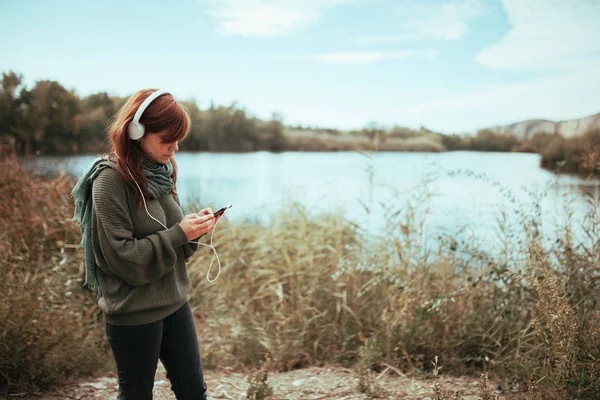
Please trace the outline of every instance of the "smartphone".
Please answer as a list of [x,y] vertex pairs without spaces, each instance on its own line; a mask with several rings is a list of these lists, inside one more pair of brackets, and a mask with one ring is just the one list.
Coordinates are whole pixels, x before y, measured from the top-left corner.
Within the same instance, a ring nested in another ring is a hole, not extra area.
[[228,209],[232,207],[232,205],[227,205],[229,206],[226,206],[213,213],[214,217],[217,217],[221,215]]

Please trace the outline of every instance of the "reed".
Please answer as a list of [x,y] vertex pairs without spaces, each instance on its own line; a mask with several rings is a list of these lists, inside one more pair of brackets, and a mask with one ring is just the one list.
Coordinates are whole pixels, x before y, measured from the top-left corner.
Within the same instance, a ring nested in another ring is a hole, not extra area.
[[108,354],[93,293],[81,287],[82,269],[82,256],[74,251],[79,239],[79,228],[71,221],[72,207],[69,193],[73,183],[67,177],[61,176],[51,179],[34,177],[24,173],[10,148],[0,147],[0,167],[5,173],[0,182],[0,190],[3,194],[0,204],[0,379],[0,395],[36,392],[68,379],[98,371],[107,365]]
[[[291,202],[267,223],[221,221],[215,240],[223,268],[220,279],[211,284],[204,278],[212,253],[202,247],[188,265],[193,287],[190,297],[198,327],[203,361],[207,368],[258,368],[267,355],[270,371],[283,371],[315,365],[338,364],[361,367],[362,373],[381,369],[384,363],[410,374],[433,375],[432,360],[438,357],[446,374],[482,374],[502,380],[504,387],[528,388],[539,398],[600,398],[600,230],[599,197],[587,196],[587,214],[575,217],[565,205],[569,220],[558,229],[540,229],[543,212],[539,201],[530,206],[515,204],[519,224],[508,224],[499,214],[499,228],[504,241],[497,256],[490,256],[467,237],[440,236],[434,243],[423,219],[428,214],[429,184],[427,176],[423,185],[386,212],[389,220],[380,235],[368,234],[366,229],[340,212],[315,216],[301,205]],[[66,177],[36,178],[22,172],[15,157],[5,152],[0,163],[7,176],[0,184],[4,194],[1,205],[0,280],[0,391],[13,393],[38,391],[69,378],[98,371],[108,364],[110,357],[93,293],[82,289],[82,256],[73,246],[79,242],[78,229],[70,220],[73,208],[68,194],[73,184]],[[363,201],[367,221],[374,201],[382,200],[370,198]],[[586,241],[576,241],[574,231],[585,233]],[[375,178],[369,173],[369,185],[374,185]]]
[[[253,367],[268,353],[275,369],[282,371],[314,365],[337,363],[349,366],[365,361],[359,350],[368,344],[374,349],[369,364],[373,370],[384,362],[409,373],[432,373],[431,362],[437,355],[449,374],[487,373],[501,379],[504,388],[525,386],[534,381],[537,392],[567,397],[594,398],[600,394],[598,375],[600,317],[597,312],[600,298],[600,222],[597,197],[589,196],[586,215],[571,218],[560,228],[541,230],[543,211],[536,197],[515,204],[519,223],[510,224],[500,215],[498,232],[505,232],[498,256],[492,256],[477,248],[469,237],[443,237],[434,244],[427,244],[428,232],[422,216],[427,210],[427,184],[403,205],[388,211],[389,220],[381,236],[371,237],[357,224],[336,213],[310,217],[308,210],[297,204],[291,204],[267,224],[251,223],[222,224],[215,241],[224,267],[223,275],[215,284],[208,284],[204,278],[211,253],[199,251],[190,265],[194,289],[190,298],[200,323],[203,355],[210,366]],[[576,242],[572,235],[575,230],[582,231],[587,239],[584,243]]]

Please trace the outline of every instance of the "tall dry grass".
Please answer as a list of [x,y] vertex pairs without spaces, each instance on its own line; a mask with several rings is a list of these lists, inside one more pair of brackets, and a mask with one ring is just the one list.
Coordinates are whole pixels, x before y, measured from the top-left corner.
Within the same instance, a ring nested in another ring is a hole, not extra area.
[[[340,214],[313,216],[302,206],[292,203],[267,223],[221,221],[215,240],[224,270],[216,284],[204,280],[211,253],[200,249],[188,266],[194,287],[190,297],[198,323],[203,359],[207,367],[256,368],[268,354],[272,369],[281,370],[334,363],[380,369],[384,363],[407,372],[426,375],[433,372],[431,361],[438,357],[445,373],[485,373],[502,379],[504,387],[529,388],[544,398],[600,398],[600,314],[600,218],[598,197],[589,196],[586,215],[571,218],[559,231],[541,230],[541,207],[518,209],[519,226],[503,225],[505,242],[498,256],[490,257],[468,237],[443,237],[432,245],[422,216],[428,212],[428,184],[403,203],[387,211],[388,221],[380,236],[372,237],[362,226]],[[103,366],[108,356],[92,293],[81,290],[81,254],[67,246],[78,242],[78,230],[69,220],[73,210],[68,194],[72,185],[65,178],[37,179],[22,173],[14,156],[2,157],[3,170],[12,172],[2,183],[2,232],[0,296],[1,327],[0,376],[3,391],[34,391],[80,373],[90,373]],[[588,235],[585,243],[574,240],[576,229]],[[369,209],[370,200],[363,202],[368,215]]]
[[81,288],[81,255],[74,253],[75,244],[79,242],[79,230],[70,220],[73,210],[69,194],[73,182],[63,176],[52,179],[37,179],[23,172],[10,147],[0,147],[0,169],[5,172],[0,182],[0,233],[0,395],[36,392],[73,377],[92,373],[106,364],[107,354],[92,293]]
[[[194,280],[191,301],[200,320],[203,356],[209,366],[253,367],[268,353],[275,369],[284,370],[331,363],[353,364],[360,360],[360,350],[367,342],[376,358],[370,361],[373,369],[384,362],[397,368],[418,373],[431,372],[431,361],[438,357],[448,373],[488,373],[500,378],[505,389],[530,387],[545,398],[600,398],[599,362],[600,358],[600,222],[597,197],[588,197],[587,213],[555,231],[541,231],[543,211],[538,204],[529,209],[524,204],[519,212],[519,226],[501,226],[505,231],[504,251],[494,258],[473,247],[470,238],[444,238],[434,245],[425,245],[428,233],[419,216],[426,207],[426,194],[390,212],[386,230],[377,238],[369,237],[362,228],[340,214],[310,217],[306,208],[292,204],[265,226],[255,223],[223,224],[215,237],[224,270],[216,284],[208,284],[204,278],[211,254],[202,251],[193,259],[190,270]],[[575,242],[572,234],[575,228],[583,230],[588,240],[583,243]],[[545,246],[550,238],[554,242],[551,247]]]

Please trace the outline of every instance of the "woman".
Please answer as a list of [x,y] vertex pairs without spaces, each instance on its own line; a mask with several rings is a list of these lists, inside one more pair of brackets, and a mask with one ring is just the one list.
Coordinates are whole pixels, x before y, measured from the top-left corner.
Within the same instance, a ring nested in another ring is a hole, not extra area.
[[190,242],[211,231],[217,221],[209,208],[183,217],[175,188],[177,173],[173,156],[178,149],[178,143],[188,135],[191,125],[189,115],[167,92],[149,89],[136,92],[120,109],[109,127],[108,137],[111,153],[97,160],[80,179],[72,193],[75,200],[75,219],[81,225],[86,270],[85,285],[98,289],[98,304],[105,316],[106,332],[117,367],[120,399],[151,399],[155,373],[159,358],[164,365],[177,399],[206,399],[206,391],[194,322],[187,296],[190,286],[186,263],[196,250],[198,245]]

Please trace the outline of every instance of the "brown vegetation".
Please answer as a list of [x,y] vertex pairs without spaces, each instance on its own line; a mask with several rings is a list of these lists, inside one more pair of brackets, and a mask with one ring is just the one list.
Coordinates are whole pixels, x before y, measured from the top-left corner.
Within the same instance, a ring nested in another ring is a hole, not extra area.
[[[589,197],[588,214],[555,232],[539,232],[540,214],[524,208],[520,212],[522,224],[507,236],[505,245],[511,256],[490,257],[472,246],[468,237],[445,238],[434,248],[424,248],[421,239],[425,233],[417,216],[424,199],[415,199],[392,210],[383,236],[373,239],[341,214],[310,218],[302,207],[293,204],[265,226],[249,222],[230,224],[225,219],[215,240],[225,270],[216,284],[208,284],[204,278],[211,253],[199,251],[189,266],[194,288],[190,298],[200,325],[202,353],[207,367],[256,368],[268,353],[274,371],[330,364],[357,366],[360,375],[389,365],[404,373],[433,374],[431,361],[438,357],[447,374],[486,373],[499,377],[507,389],[511,384],[548,398],[600,398],[600,235],[599,198]],[[73,183],[64,177],[37,179],[22,172],[14,154],[3,147],[0,167],[8,172],[0,182],[3,195],[0,205],[0,275],[0,338],[0,392],[30,392],[48,387],[69,377],[90,373],[104,366],[109,358],[93,293],[81,289],[81,254],[73,249],[79,240],[78,229],[70,220],[73,206],[68,194]],[[583,243],[574,242],[572,230],[582,228],[589,240]],[[373,395],[378,391],[366,379],[362,388]],[[551,238],[555,244],[550,248],[543,246]],[[527,239],[520,243],[514,238],[522,236]],[[596,161],[594,153],[584,158]]]
[[554,137],[541,151],[542,158],[541,163],[542,167],[562,172],[571,172],[583,174],[600,174],[600,129],[597,128],[589,131],[584,136],[566,139],[559,136]]
[[0,147],[0,167],[5,173],[0,182],[0,190],[3,194],[0,204],[0,315],[0,394],[30,392],[46,388],[68,377],[89,374],[106,365],[107,354],[93,293],[81,288],[81,255],[74,252],[74,244],[79,242],[78,229],[70,220],[72,213],[72,203],[69,194],[73,182],[63,176],[52,179],[36,179],[22,172],[14,154],[5,147]]
[[[211,253],[200,251],[191,261],[190,272],[194,289],[190,297],[199,324],[202,352],[207,367],[255,368],[268,354],[274,372],[306,367],[335,364],[358,367],[359,375],[389,366],[405,373],[432,374],[431,361],[438,357],[447,374],[489,373],[502,380],[505,388],[533,386],[534,392],[557,398],[599,398],[600,318],[597,312],[600,299],[600,230],[597,199],[589,198],[589,214],[560,231],[548,233],[556,236],[553,248],[543,248],[544,236],[537,230],[539,214],[523,212],[521,228],[527,243],[506,242],[511,255],[492,259],[470,247],[470,238],[446,238],[434,249],[424,249],[419,239],[424,233],[416,216],[423,200],[410,202],[392,213],[383,236],[369,241],[362,230],[340,215],[309,218],[302,207],[293,204],[265,226],[250,222],[231,224],[224,220],[215,241],[224,269],[220,279],[211,285],[203,278]],[[105,366],[109,357],[93,294],[81,289],[81,254],[73,249],[78,240],[78,229],[71,223],[72,207],[68,194],[72,183],[63,178],[36,179],[23,173],[13,154],[2,154],[2,168],[10,172],[2,182],[1,224],[2,232],[0,296],[1,335],[0,372],[2,392],[33,392],[77,375],[91,373]],[[573,242],[571,230],[580,223],[591,241],[579,244]],[[367,380],[362,389],[376,393]]]

